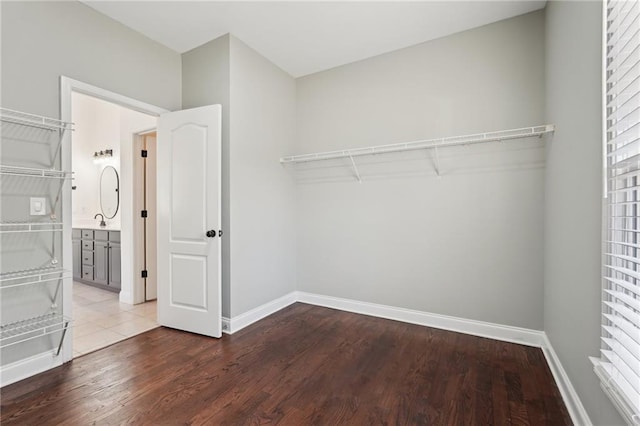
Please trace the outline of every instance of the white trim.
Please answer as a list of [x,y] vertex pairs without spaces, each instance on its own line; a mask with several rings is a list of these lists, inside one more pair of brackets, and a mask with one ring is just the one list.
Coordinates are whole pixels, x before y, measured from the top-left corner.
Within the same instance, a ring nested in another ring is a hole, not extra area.
[[608,129],[607,124],[607,116],[606,111],[607,107],[607,87],[606,83],[607,77],[607,64],[606,66],[607,56],[607,1],[602,1],[602,38],[601,40],[602,44],[601,48],[602,52],[601,63],[601,96],[602,106],[601,110],[602,142],[601,140],[602,148],[602,183],[603,199],[607,199],[608,195],[607,168],[607,133]]
[[119,302],[122,303],[133,305],[134,303],[133,297],[131,292],[122,290],[119,293]]
[[227,334],[232,334],[290,305],[298,301],[297,292],[294,291],[279,298],[257,307],[235,317],[230,318],[222,317],[222,324],[223,332]]
[[541,331],[509,326],[449,316],[390,306],[352,300],[303,292],[298,292],[298,301],[305,303],[321,306],[367,315],[447,330],[514,343],[538,347],[542,345],[544,333]]
[[[2,367],[0,370],[0,388],[48,370],[62,365],[62,357],[58,356],[56,357],[54,352],[50,351],[20,360]],[[67,336],[65,339],[72,336]]]
[[[67,101],[70,108],[70,98],[71,92],[76,92],[101,99],[142,113],[159,116],[170,111],[168,110],[107,90],[64,76],[60,76],[61,86],[61,100]],[[61,110],[62,116],[68,115],[68,122],[71,122],[71,110],[67,111]],[[66,120],[61,118],[62,122]]]
[[588,426],[593,425],[579,397],[549,340],[546,333],[543,333],[543,342],[542,349],[552,374],[561,394],[566,407],[572,420],[575,425]]
[[545,336],[544,332],[535,330],[461,318],[390,306],[304,292],[295,291],[235,317],[222,317],[223,333],[232,334],[296,302],[331,308],[366,315],[452,331],[514,343],[537,347],[543,347]]
[[628,403],[624,394],[625,393],[619,391],[618,387],[613,383],[614,379],[610,374],[605,367],[606,364],[601,359],[594,357],[589,357],[594,367],[594,371],[600,382],[600,386],[603,391],[610,399],[613,404],[620,413],[625,421],[630,425],[636,425],[640,424],[638,415],[634,413],[634,407]]

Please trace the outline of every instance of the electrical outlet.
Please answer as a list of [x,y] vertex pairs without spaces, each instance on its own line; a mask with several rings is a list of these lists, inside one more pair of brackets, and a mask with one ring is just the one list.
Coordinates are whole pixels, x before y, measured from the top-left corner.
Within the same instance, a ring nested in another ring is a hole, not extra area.
[[30,215],[34,216],[45,215],[46,213],[46,199],[42,197],[31,197],[30,200]]

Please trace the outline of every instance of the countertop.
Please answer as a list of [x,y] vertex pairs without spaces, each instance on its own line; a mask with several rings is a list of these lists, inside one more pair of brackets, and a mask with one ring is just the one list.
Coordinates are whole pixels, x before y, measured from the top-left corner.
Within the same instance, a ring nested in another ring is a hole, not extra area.
[[99,226],[99,223],[93,224],[79,223],[75,223],[71,225],[73,229],[85,229],[98,230],[115,231],[119,231],[121,230],[119,225],[117,224],[109,224],[108,222],[106,227],[103,227]]

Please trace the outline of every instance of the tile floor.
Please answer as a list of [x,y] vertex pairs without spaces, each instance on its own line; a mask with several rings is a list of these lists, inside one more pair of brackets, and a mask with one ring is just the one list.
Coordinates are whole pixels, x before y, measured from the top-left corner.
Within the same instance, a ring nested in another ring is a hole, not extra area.
[[74,319],[73,336],[74,357],[82,355],[107,346],[124,339],[159,326],[156,321],[156,301],[135,305],[119,303],[118,294],[89,286],[78,282],[73,282],[73,315]]

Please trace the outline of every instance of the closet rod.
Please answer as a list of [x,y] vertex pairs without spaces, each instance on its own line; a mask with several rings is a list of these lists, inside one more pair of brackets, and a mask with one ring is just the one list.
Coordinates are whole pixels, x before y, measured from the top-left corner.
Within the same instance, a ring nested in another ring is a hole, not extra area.
[[380,154],[425,149],[430,149],[480,143],[510,140],[537,136],[541,137],[545,134],[554,132],[555,128],[554,124],[547,124],[535,126],[467,135],[423,140],[367,147],[290,156],[281,158],[280,163],[285,164],[296,163],[343,158],[348,158],[358,156]]

